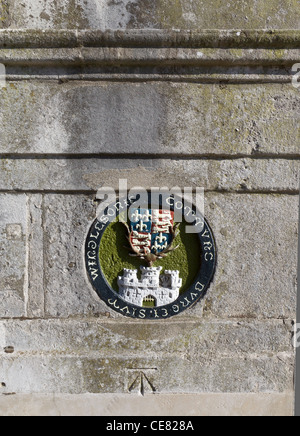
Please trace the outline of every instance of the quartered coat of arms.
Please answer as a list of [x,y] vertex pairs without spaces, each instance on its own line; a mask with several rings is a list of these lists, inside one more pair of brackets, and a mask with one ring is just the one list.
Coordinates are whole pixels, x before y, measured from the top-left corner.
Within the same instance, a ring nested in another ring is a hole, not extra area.
[[[197,216],[192,207],[170,196],[167,200],[161,201],[158,207],[151,206],[151,196],[144,207],[133,207],[134,200],[125,197],[106,208],[104,213],[95,220],[90,229],[85,243],[85,262],[88,276],[99,297],[112,309],[125,316],[142,319],[165,319],[176,315],[197,303],[205,294],[213,277],[216,263],[216,254],[214,238],[211,229],[202,215]],[[196,230],[191,236],[184,233],[189,221]],[[115,211],[117,219],[111,221],[107,218]],[[175,222],[175,217],[182,218],[180,223]],[[187,222],[186,216],[193,218]]]
[[172,303],[178,299],[183,280],[179,276],[179,271],[175,270],[167,270],[161,275],[162,267],[153,267],[154,262],[167,256],[171,252],[179,248],[173,246],[176,237],[178,233],[177,225],[174,225],[174,212],[169,210],[149,209],[136,209],[130,213],[130,226],[125,223],[128,233],[128,240],[130,245],[131,255],[147,262],[149,267],[140,266],[142,275],[140,281],[137,276],[138,270],[124,269],[124,275],[118,278],[119,292],[120,297],[133,304],[143,307],[150,306],[157,307]]

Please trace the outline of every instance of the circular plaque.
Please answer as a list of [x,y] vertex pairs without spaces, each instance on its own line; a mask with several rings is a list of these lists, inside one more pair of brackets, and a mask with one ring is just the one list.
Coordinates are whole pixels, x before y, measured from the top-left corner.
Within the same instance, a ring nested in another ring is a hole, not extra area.
[[85,265],[90,282],[100,298],[112,309],[124,316],[141,319],[164,319],[174,316],[195,305],[205,294],[212,280],[216,265],[216,247],[213,233],[206,219],[193,207],[171,195],[153,207],[150,201],[142,207],[135,207],[135,200],[127,198],[121,199],[106,208],[94,222],[89,230],[85,246]]

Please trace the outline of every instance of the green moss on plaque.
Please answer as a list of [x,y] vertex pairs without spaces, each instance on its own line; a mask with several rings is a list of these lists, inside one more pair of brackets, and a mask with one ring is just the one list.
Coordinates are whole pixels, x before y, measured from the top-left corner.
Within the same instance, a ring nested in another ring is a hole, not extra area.
[[[129,255],[130,251],[125,247],[129,247],[129,243],[126,237],[126,228],[119,222],[114,222],[108,226],[101,240],[99,256],[102,270],[110,286],[116,291],[118,291],[118,286],[117,282],[118,276],[122,276],[124,268],[131,269],[137,269],[140,273],[140,266],[147,266],[142,260]],[[180,232],[175,241],[173,246],[180,245],[177,249],[169,254],[166,258],[159,260],[153,265],[156,267],[160,266],[163,268],[162,273],[166,270],[178,270],[183,281],[181,292],[185,292],[193,283],[200,268],[201,250],[197,235],[186,233],[184,222],[179,227]]]

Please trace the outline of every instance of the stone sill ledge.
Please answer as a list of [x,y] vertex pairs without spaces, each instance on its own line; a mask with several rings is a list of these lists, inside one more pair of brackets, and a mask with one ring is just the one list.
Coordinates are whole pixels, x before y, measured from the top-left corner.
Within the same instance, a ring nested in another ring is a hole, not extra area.
[[158,30],[119,31],[67,30],[50,31],[22,30],[0,30],[0,62],[8,66],[57,66],[80,67],[86,66],[115,67],[184,67],[188,68],[222,66],[228,67],[243,66],[255,67],[259,66],[270,67],[289,67],[296,63],[300,62],[300,31],[287,30],[283,31],[224,31],[208,30],[204,31]]
[[271,49],[300,49],[300,30],[229,30],[203,30],[199,31],[189,30],[109,30],[105,31],[93,30],[46,30],[4,29],[0,31],[0,48],[64,48],[87,47],[112,47],[135,48],[248,48],[257,49],[255,48]]
[[81,48],[51,48],[13,49],[0,49],[0,62],[8,66],[63,66],[80,67],[85,66],[122,67],[126,66],[133,67],[181,67],[240,66],[244,66],[255,67],[259,66],[278,67],[287,67],[300,62],[300,50],[296,49],[281,50],[273,49],[206,49],[161,48],[157,49],[149,48],[136,48],[110,47],[88,48],[83,47]]
[[191,394],[172,394],[148,395],[142,396],[138,394],[80,394],[76,395],[64,394],[50,394],[46,395],[36,394],[23,394],[4,396],[0,396],[0,416],[115,416],[146,416],[171,417],[176,417],[193,416],[293,416],[294,410],[294,395],[292,391],[280,393],[213,393]]

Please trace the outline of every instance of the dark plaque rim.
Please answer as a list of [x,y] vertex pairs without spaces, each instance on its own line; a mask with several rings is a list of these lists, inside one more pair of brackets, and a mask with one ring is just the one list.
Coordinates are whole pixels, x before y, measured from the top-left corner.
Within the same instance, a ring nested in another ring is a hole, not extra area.
[[[85,265],[89,281],[99,297],[111,309],[127,317],[143,320],[150,319],[154,320],[165,319],[175,316],[194,306],[204,297],[213,279],[216,268],[217,258],[216,242],[211,227],[205,218],[197,211],[197,217],[201,217],[202,222],[201,231],[195,234],[199,240],[201,250],[201,257],[199,260],[199,270],[192,286],[186,291],[174,302],[165,306],[150,308],[137,306],[122,299],[116,291],[109,284],[102,270],[100,262],[100,246],[103,235],[107,228],[111,223],[107,218],[107,210],[115,210],[116,218],[136,201],[128,198],[123,198],[112,204],[105,209],[101,218],[96,218],[90,228],[86,239],[85,248]],[[171,204],[165,207],[161,203],[160,208],[170,208],[171,212],[176,210],[176,199],[171,196]],[[182,213],[184,216],[184,207],[181,207]],[[184,200],[178,203],[184,205]],[[191,225],[194,223],[186,223]]]

